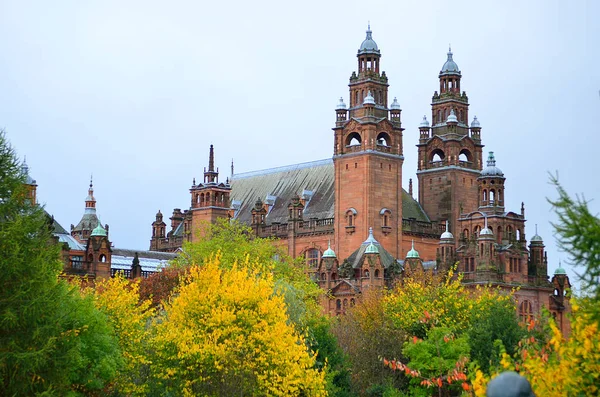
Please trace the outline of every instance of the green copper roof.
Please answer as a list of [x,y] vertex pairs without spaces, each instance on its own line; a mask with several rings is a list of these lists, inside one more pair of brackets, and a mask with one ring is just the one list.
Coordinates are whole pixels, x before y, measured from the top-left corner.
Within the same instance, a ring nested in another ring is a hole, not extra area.
[[91,236],[107,236],[107,234],[106,230],[102,227],[100,223],[98,223],[97,227],[92,231]]
[[419,252],[415,250],[414,245],[414,239],[412,242],[412,247],[410,251],[407,254],[406,258],[420,258]]
[[379,252],[379,251],[376,245],[375,245],[371,242],[367,247],[365,251],[365,254],[378,254]]
[[336,258],[336,254],[335,253],[331,248],[330,241],[328,244],[328,249],[323,253],[322,258]]
[[556,275],[565,275],[567,274],[565,269],[560,265],[559,264],[559,269],[558,267],[554,273]]

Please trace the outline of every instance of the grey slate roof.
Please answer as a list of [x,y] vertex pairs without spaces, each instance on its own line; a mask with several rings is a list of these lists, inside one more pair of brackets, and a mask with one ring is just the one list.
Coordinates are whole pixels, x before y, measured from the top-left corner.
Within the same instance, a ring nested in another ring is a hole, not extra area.
[[232,191],[232,202],[241,202],[236,218],[240,221],[246,223],[251,223],[251,211],[258,198],[265,202],[268,195],[275,196],[274,204],[266,217],[267,223],[279,222],[285,224],[288,220],[288,206],[293,196],[297,194],[302,197],[303,190],[312,191],[313,195],[305,206],[303,217],[307,219],[312,218],[334,218],[334,172],[333,163],[331,159],[317,161],[234,175],[231,181]]
[[[275,196],[274,204],[266,218],[268,224],[275,222],[284,223],[288,222],[288,205],[295,193],[302,197],[304,191],[312,191],[312,196],[305,207],[303,215],[304,219],[317,218],[334,218],[334,167],[332,159],[321,160],[258,171],[236,174],[231,178],[232,194],[231,192],[232,207],[236,208],[235,218],[244,223],[251,223],[251,211],[258,198],[267,203],[267,196]],[[419,221],[431,222],[422,208],[404,189],[402,193],[403,219],[414,218]]]
[[169,260],[173,259],[178,255],[171,253],[167,253],[151,251],[124,249],[115,248],[112,252],[111,263],[111,269],[126,270],[131,269],[133,260],[137,252],[138,256],[139,262],[143,271],[156,272],[168,265]]
[[100,221],[97,216],[95,208],[86,208],[84,214],[78,224],[75,226],[74,231],[91,230],[95,229]]

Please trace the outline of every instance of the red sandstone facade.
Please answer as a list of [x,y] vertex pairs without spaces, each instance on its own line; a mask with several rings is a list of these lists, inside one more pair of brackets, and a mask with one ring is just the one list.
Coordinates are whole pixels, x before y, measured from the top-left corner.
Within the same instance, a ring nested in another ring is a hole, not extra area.
[[210,148],[208,170],[204,170],[204,183],[191,186],[191,207],[186,211],[175,209],[171,218],[171,230],[167,233],[160,210],[152,227],[151,250],[172,252],[181,247],[184,241],[195,241],[200,222],[213,222],[218,218],[233,218],[250,225],[258,237],[276,236],[292,257],[304,256],[309,271],[320,285],[330,293],[323,303],[326,313],[340,314],[357,300],[364,289],[388,287],[412,265],[443,271],[457,263],[467,285],[490,284],[509,289],[519,287],[516,297],[520,316],[524,320],[548,307],[565,330],[569,327],[563,314],[570,310],[564,293],[569,286],[569,279],[560,268],[550,283],[547,272],[547,260],[542,239],[536,233],[527,247],[524,207],[518,213],[505,210],[504,174],[497,166],[492,152],[484,164],[481,126],[476,116],[469,127],[469,102],[465,91],[461,91],[461,73],[450,51],[439,75],[439,90],[432,97],[431,126],[425,116],[419,128],[417,176],[419,181],[417,202],[412,196],[412,180],[407,194],[401,187],[403,160],[401,110],[396,99],[388,104],[388,78],[380,68],[381,53],[369,29],[357,55],[358,65],[349,82],[349,108],[340,97],[333,132],[333,159],[243,174],[235,174],[223,184],[218,182],[218,171],[214,167],[214,149]]

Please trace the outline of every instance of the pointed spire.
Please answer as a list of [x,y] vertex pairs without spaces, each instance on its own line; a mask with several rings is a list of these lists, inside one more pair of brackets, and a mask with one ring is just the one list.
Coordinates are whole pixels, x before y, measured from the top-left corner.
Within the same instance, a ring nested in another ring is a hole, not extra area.
[[363,244],[367,245],[371,243],[376,243],[378,244],[377,240],[374,237],[373,233],[373,229],[371,226],[369,229],[369,235],[367,239],[363,242]]
[[489,227],[488,229],[488,224],[487,215],[484,215],[484,228],[480,231],[479,235],[482,236],[493,236],[493,232]]
[[414,240],[415,239],[411,240],[411,249],[407,254],[406,258],[408,259],[411,258],[416,259],[420,258],[419,252],[415,250],[414,244]]
[[231,178],[233,178],[234,172],[234,160],[232,157],[231,164]]
[[335,253],[331,248],[331,242],[329,239],[328,244],[328,248],[323,254],[322,258],[336,258],[336,254]]
[[413,182],[411,177],[409,180],[409,192],[408,192],[411,197],[413,197]]
[[28,175],[29,169],[29,168],[26,161],[26,156],[24,156],[24,158],[21,169],[23,174]]
[[214,148],[212,144],[210,145],[209,154],[209,164],[208,169],[207,171],[205,167],[204,174],[204,182],[205,184],[210,183],[218,183],[218,168],[216,172],[215,170],[214,163]]
[[91,174],[90,177],[90,182],[88,192],[88,197],[87,195],[85,202],[86,206],[86,209],[94,209],[95,212],[95,209],[96,201],[93,194],[94,194],[93,183],[93,174]]
[[209,172],[214,172],[214,151],[212,143],[210,146],[209,153]]

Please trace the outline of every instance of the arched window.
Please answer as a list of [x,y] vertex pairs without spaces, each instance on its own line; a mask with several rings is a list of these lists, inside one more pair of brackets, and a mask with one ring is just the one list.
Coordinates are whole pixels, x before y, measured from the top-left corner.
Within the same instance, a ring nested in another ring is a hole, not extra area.
[[99,260],[99,261],[103,263],[106,262],[106,257],[104,254],[100,255]]
[[491,206],[495,201],[495,190],[491,189],[493,190],[491,190],[490,189],[489,200]]
[[379,278],[380,274],[380,273],[379,269],[376,269],[374,274],[375,278]]
[[381,219],[382,223],[382,227],[387,228],[387,227],[391,227],[390,218],[391,220],[391,212],[389,209],[385,208],[383,208],[380,212]]
[[484,205],[487,203],[487,190],[483,190],[482,200]]
[[474,236],[474,238],[477,238],[481,229],[482,228],[478,225],[477,224],[474,228],[473,232]]
[[321,279],[322,281],[326,281],[326,273],[321,273]]
[[519,317],[520,321],[525,323],[531,321],[533,318],[532,303],[528,300],[524,300],[520,303],[519,308]]
[[342,306],[341,305],[341,301],[342,300],[338,299],[336,301],[336,308],[337,310],[341,310]]
[[473,157],[471,153],[468,149],[462,149],[459,154],[459,159],[460,161],[471,162],[473,161]]
[[382,132],[378,134],[377,139],[377,145],[386,146],[390,146],[391,144],[391,139],[389,135],[385,132]]
[[349,134],[346,139],[346,146],[351,146],[360,145],[362,141],[360,134],[357,133],[357,132],[353,132]]
[[468,229],[464,229],[463,232],[463,238],[466,240],[468,240],[469,236],[469,231]]
[[503,202],[502,191],[500,188],[498,191],[498,201],[501,206]]
[[510,226],[507,226],[507,230],[506,228],[508,240],[512,240],[513,238],[513,230],[512,226],[508,225]]
[[354,227],[355,225],[355,218],[357,214],[357,211],[353,208],[351,208],[346,211],[347,228],[348,227]]
[[332,281],[335,281],[336,279],[336,273],[332,273],[331,278]]
[[350,305],[352,308],[355,304],[355,300],[356,299],[352,298],[350,300]]
[[516,229],[516,240],[519,241],[521,240],[521,231],[520,229]]
[[318,265],[320,253],[319,249],[313,248],[312,249],[308,249],[305,253],[306,265],[310,268],[316,268]]
[[368,270],[364,270],[364,277],[368,278],[369,276],[369,272]]
[[430,153],[430,162],[441,162],[445,159],[445,155],[443,151],[440,149],[436,149]]
[[348,299],[344,299],[343,302],[343,308],[346,309],[348,304]]
[[356,91],[355,92],[355,99],[354,103],[356,103],[353,105],[357,106],[359,102],[359,94],[358,90]]

